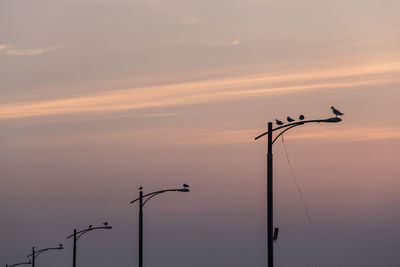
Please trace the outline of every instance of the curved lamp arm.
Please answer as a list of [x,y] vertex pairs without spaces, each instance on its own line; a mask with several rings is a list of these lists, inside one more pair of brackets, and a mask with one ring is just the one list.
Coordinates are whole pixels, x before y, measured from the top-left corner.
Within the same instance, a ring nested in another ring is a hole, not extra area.
[[[297,126],[302,125],[308,123],[319,123],[323,122],[330,123],[336,123],[342,121],[340,118],[336,117],[331,117],[333,118],[315,120],[311,120],[295,122],[280,126],[274,129],[272,129],[272,132],[285,128],[287,128],[278,135],[279,136],[285,132],[286,131]],[[269,133],[268,131],[254,138],[256,140],[268,134]],[[275,141],[277,139],[274,139],[274,143]]]
[[303,124],[295,124],[297,125],[293,125],[287,128],[281,132],[273,139],[272,144],[274,144],[277,139],[284,133],[289,130],[297,126],[301,125]]
[[152,198],[160,194],[167,192],[189,192],[191,191],[187,188],[181,188],[179,189],[169,189],[157,191],[150,193],[149,193],[130,202],[131,204],[141,199],[141,198],[144,199],[145,197],[149,197],[143,202],[142,207]]
[[41,254],[46,251],[53,250],[61,250],[65,248],[61,245],[59,247],[55,247],[42,249],[37,251],[34,252],[36,253],[32,253],[27,256],[28,257],[34,256],[32,257],[35,258]]
[[[93,230],[102,229],[112,229],[112,227],[110,226],[102,226],[100,227],[93,227],[82,230],[76,233],[77,237],[76,240],[77,240],[83,235]],[[71,235],[66,238],[68,239],[74,236],[74,234],[71,234]]]

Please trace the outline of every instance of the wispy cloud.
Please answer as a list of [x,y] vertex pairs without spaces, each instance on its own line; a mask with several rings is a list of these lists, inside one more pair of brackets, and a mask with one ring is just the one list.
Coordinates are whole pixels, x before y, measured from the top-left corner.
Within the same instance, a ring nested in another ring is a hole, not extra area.
[[288,135],[287,139],[298,139],[305,140],[309,139],[316,140],[320,139],[323,140],[329,139],[330,140],[334,140],[338,142],[358,142],[378,140],[391,139],[400,139],[400,128],[396,127],[349,127],[345,128],[318,129],[318,131],[312,130],[312,129],[306,132],[300,133],[296,133],[294,136]]
[[54,46],[43,48],[37,48],[19,49],[13,48],[13,46],[4,45],[0,45],[0,53],[7,55],[16,56],[34,56],[39,55],[56,50],[57,49],[62,48],[62,46]]
[[143,118],[162,118],[175,117],[179,115],[178,113],[164,112],[166,113],[159,113],[125,114],[105,114],[89,115],[85,116],[83,115],[70,117],[72,116],[45,117],[39,117],[34,120],[21,120],[9,121],[10,123],[4,128],[10,129],[14,129],[40,126],[52,124],[52,125],[56,124],[60,124],[72,122],[85,122],[89,120],[93,122],[94,121],[101,121],[113,119],[114,120],[124,119]]
[[[353,142],[378,141],[392,139],[400,139],[400,127],[355,127],[339,128],[335,127],[327,129],[320,128],[314,129],[314,127],[308,127],[308,129],[292,135],[289,133],[285,135],[285,139],[302,141],[311,140],[314,142],[318,140],[325,141],[327,140],[342,143]],[[260,129],[240,129],[238,130],[204,131],[184,132],[177,136],[177,142],[185,144],[248,144],[254,142],[254,137],[260,133]],[[170,143],[174,141],[173,140],[169,140]]]
[[[313,140],[314,142],[317,140],[329,140],[335,142],[354,142],[375,141],[391,139],[400,139],[400,128],[392,127],[366,127],[334,128],[324,129],[320,127],[317,130],[310,126],[306,131],[298,132],[292,136],[289,132],[285,138],[291,140]],[[260,129],[245,129],[243,130],[226,130],[210,132],[200,132],[184,133],[179,138],[179,142],[205,144],[242,144],[254,142],[254,137],[260,133]]]
[[241,38],[238,38],[231,41],[227,42],[219,42],[221,41],[215,42],[211,42],[210,45],[223,46],[235,46],[239,45],[242,41]]
[[152,108],[217,102],[236,101],[254,97],[304,92],[315,90],[323,90],[374,85],[397,81],[400,70],[400,63],[384,64],[314,72],[271,76],[256,75],[209,80],[138,88],[132,88],[79,96],[72,98],[66,98],[43,101],[19,103],[12,103],[0,105],[0,119],[8,119],[50,115],[77,114],[99,112],[108,112],[128,110],[136,110]]
[[[204,146],[209,146],[239,144],[258,144],[253,138],[260,133],[260,129],[246,129],[208,130],[202,129],[175,131],[171,131],[167,129],[149,130],[111,130],[105,131],[101,131],[94,133],[90,131],[77,132],[65,134],[48,136],[44,134],[38,134],[26,136],[21,139],[19,135],[15,138],[9,137],[7,145],[18,146],[68,146],[81,144],[91,145],[99,143],[104,144],[120,145],[149,146],[184,146],[188,145],[195,146],[199,145]],[[289,133],[285,134],[285,140],[292,142],[302,142],[312,140],[312,143],[329,141],[331,143],[345,143],[382,141],[396,139],[400,139],[400,128],[390,127],[367,127],[339,128],[335,127],[328,130],[318,126],[317,130],[307,126],[308,130],[298,131],[293,135]]]

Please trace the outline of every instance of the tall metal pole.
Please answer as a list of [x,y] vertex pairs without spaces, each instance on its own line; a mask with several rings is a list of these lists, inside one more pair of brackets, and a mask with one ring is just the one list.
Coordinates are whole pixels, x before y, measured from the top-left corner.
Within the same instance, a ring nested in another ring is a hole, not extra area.
[[32,261],[31,259],[32,263],[32,267],[35,267],[35,247],[32,247]]
[[77,244],[77,231],[78,230],[74,229],[74,233],[73,240],[74,238],[73,245],[73,267],[76,267],[76,258],[77,246],[76,242]]
[[268,122],[268,143],[267,166],[267,243],[268,267],[273,267],[273,237],[273,168],[272,139],[272,132],[273,134],[272,126],[273,126],[272,122]]
[[143,267],[143,192],[144,191],[140,190],[139,209],[139,267]]

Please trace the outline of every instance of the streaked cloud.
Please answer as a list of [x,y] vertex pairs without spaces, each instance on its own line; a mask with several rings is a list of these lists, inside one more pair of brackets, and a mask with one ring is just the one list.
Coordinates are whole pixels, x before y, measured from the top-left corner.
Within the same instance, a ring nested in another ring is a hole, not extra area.
[[[322,128],[308,127],[308,129],[298,132],[292,135],[289,131],[285,136],[285,139],[302,141],[311,140],[315,141],[322,140],[328,140],[331,142],[351,142],[376,141],[390,139],[400,139],[400,127],[358,127],[348,128],[334,127],[327,129]],[[245,144],[254,142],[254,137],[260,133],[260,129],[241,129],[237,130],[205,131],[199,131],[188,133],[182,133],[179,137],[179,143],[192,144]]]
[[[221,130],[199,129],[183,130],[178,132],[165,129],[137,130],[112,130],[96,132],[80,132],[61,134],[49,136],[45,134],[26,136],[22,139],[18,137],[14,139],[13,137],[8,138],[8,145],[15,146],[69,146],[86,144],[91,145],[99,143],[103,145],[108,143],[114,145],[154,146],[185,146],[190,145],[195,146],[199,145],[203,146],[207,146],[239,144],[256,144],[254,137],[265,129],[229,129]],[[350,128],[334,127],[327,129],[323,127],[307,127],[307,129],[298,130],[293,134],[289,132],[284,135],[285,141],[296,142],[300,142],[312,140],[312,142],[323,142],[338,143],[359,142],[382,141],[396,139],[400,139],[400,128],[392,127],[354,127]]]
[[4,124],[4,128],[9,129],[17,129],[30,127],[34,127],[52,124],[53,125],[74,122],[101,121],[113,119],[114,120],[118,119],[141,118],[163,118],[174,117],[180,115],[177,113],[166,112],[164,113],[153,113],[131,114],[98,114],[97,116],[92,114],[90,115],[72,116],[42,117],[38,117],[33,120],[21,120],[9,121],[10,123],[5,126]]
[[242,40],[240,39],[242,38],[238,38],[231,41],[227,42],[223,42],[217,41],[219,42],[214,42],[210,43],[210,45],[223,46],[236,46],[240,44]]
[[341,128],[321,129],[300,133],[296,133],[294,136],[288,135],[287,139],[299,139],[303,140],[310,139],[324,139],[335,140],[339,142],[357,142],[378,140],[391,139],[400,139],[400,128],[396,127],[356,127],[352,128],[345,127],[347,128]]
[[11,48],[14,46],[0,45],[0,53],[7,55],[16,56],[34,56],[39,55],[56,50],[62,48],[62,46],[54,46],[43,48],[35,48],[21,49]]
[[310,91],[346,88],[383,84],[398,81],[398,75],[400,71],[400,63],[383,64],[304,73],[269,76],[265,75],[254,75],[207,80],[147,87],[123,89],[84,95],[73,97],[42,101],[18,103],[11,103],[0,105],[0,119],[8,119],[51,115],[74,114],[102,112],[108,112],[128,110],[137,110],[162,107],[188,105],[218,102],[237,101],[254,97],[262,97],[274,95],[298,93]]

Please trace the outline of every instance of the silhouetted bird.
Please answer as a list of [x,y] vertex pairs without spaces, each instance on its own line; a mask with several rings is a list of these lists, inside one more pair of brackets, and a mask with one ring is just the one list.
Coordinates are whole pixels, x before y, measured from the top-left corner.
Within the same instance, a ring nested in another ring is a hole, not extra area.
[[336,109],[332,106],[331,108],[332,112],[337,116],[335,117],[339,116],[344,115],[343,113]]
[[104,222],[103,225],[108,226],[108,222]]
[[295,120],[293,119],[292,118],[288,116],[287,119],[288,122],[293,122]]
[[92,228],[92,225],[89,225],[89,229]]
[[189,188],[189,185],[185,184],[183,184],[184,189],[185,188]]
[[141,186],[140,185],[139,190],[142,190],[144,188]]
[[299,118],[300,120],[304,120],[305,119],[304,115],[300,115]]
[[276,120],[276,124],[279,125],[283,125],[283,122],[277,119]]
[[59,247],[63,247],[63,243],[62,245],[60,242]]

